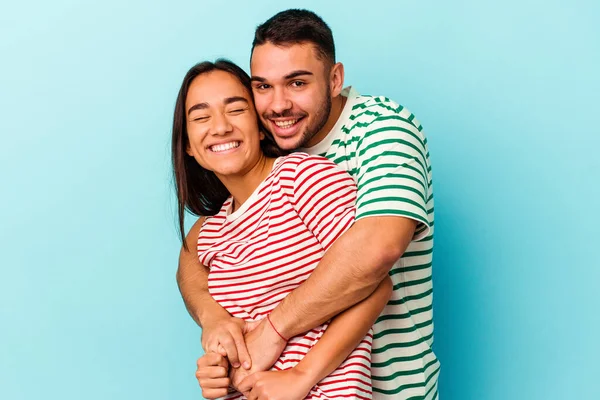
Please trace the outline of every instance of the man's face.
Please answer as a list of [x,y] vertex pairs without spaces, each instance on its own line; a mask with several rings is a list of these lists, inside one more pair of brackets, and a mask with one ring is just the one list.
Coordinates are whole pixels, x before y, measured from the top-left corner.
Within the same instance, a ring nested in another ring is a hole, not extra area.
[[254,48],[251,61],[252,87],[256,109],[263,124],[273,135],[280,148],[287,150],[313,146],[325,137],[328,132],[320,132],[326,123],[331,110],[330,69],[322,59],[318,58],[315,46],[311,43],[282,46],[267,43]]

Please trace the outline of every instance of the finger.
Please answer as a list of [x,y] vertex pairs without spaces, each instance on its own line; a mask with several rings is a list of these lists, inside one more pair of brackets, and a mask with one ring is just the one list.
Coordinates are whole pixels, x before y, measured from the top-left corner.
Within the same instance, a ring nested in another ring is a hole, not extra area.
[[219,344],[218,340],[210,340],[208,341],[207,341],[205,346],[203,346],[203,348],[206,353],[213,352],[217,353],[218,351]]
[[238,330],[234,330],[232,333],[233,339],[238,352],[239,358],[239,363],[247,370],[251,368],[252,364],[251,358],[248,351],[242,331]]
[[215,366],[222,365],[224,360],[226,363],[226,361],[223,356],[217,353],[211,352],[207,353],[201,357],[197,359],[197,368],[201,368],[209,366]]
[[252,391],[247,394],[246,393],[247,400],[257,400],[259,398],[256,390],[252,390]]
[[230,379],[228,378],[218,378],[216,379],[205,379],[199,380],[199,383],[202,389],[218,389],[223,388],[227,389],[229,387]]
[[255,373],[245,377],[239,384],[237,387],[238,390],[242,392],[250,392],[254,386],[259,377],[259,373]]
[[228,377],[228,373],[227,369],[221,366],[215,366],[213,367],[209,367],[199,368],[196,372],[196,377],[198,380],[219,378]]
[[230,334],[224,338],[220,342],[220,347],[224,348],[228,359],[230,363],[234,368],[238,368],[240,365],[238,354],[235,342]]
[[225,357],[227,357],[227,352],[225,348],[221,345],[219,345],[218,348],[218,353]]
[[228,388],[221,388],[217,389],[202,389],[202,396],[206,399],[217,399],[226,396],[228,392]]

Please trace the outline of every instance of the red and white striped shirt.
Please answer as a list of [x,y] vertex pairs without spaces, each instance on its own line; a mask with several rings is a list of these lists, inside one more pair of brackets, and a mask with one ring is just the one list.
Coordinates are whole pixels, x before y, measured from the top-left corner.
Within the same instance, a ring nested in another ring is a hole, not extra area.
[[[209,291],[213,298],[233,316],[249,321],[261,320],[275,308],[283,298],[307,279],[332,243],[353,224],[355,216],[356,188],[354,180],[344,171],[326,158],[299,153],[276,159],[271,172],[250,197],[237,211],[231,212],[232,198],[226,201],[217,215],[206,218],[199,235],[198,252],[200,261],[210,268],[208,281]],[[307,399],[337,399],[341,398],[372,399],[370,366],[371,358],[372,330],[361,343],[335,371],[317,384],[308,394]],[[316,343],[326,330],[327,323],[304,334],[291,338],[272,370],[283,370],[293,368]],[[240,399],[245,398],[239,393],[229,394],[226,399]]]

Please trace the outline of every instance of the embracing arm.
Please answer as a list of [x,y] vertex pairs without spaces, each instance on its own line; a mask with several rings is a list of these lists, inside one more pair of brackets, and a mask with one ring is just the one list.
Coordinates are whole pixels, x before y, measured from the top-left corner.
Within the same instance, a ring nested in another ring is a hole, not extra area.
[[386,277],[378,286],[375,291],[366,298],[335,317],[323,335],[315,345],[299,363],[292,369],[281,371],[258,372],[247,377],[239,384],[239,389],[246,394],[249,399],[262,398],[274,399],[285,398],[304,398],[311,388],[339,367],[342,363],[359,345],[386,305],[392,293],[392,283],[390,278]]
[[180,292],[188,312],[202,329],[202,346],[205,352],[214,351],[228,357],[229,362],[235,368],[242,364],[246,368],[250,368],[251,362],[243,336],[247,327],[243,320],[233,317],[213,299],[208,290],[208,268],[200,263],[196,251],[198,237],[204,218],[199,218],[189,231],[186,237],[187,250],[182,246],[179,259],[179,265],[176,277]]
[[208,291],[208,269],[201,264],[196,251],[199,232],[203,222],[204,218],[199,218],[189,231],[186,237],[187,250],[182,246],[180,251],[178,268],[176,276],[179,289],[186,307],[189,313],[196,323],[202,328],[209,319],[229,317],[229,315],[212,297]]
[[423,238],[430,232],[429,210],[432,193],[430,189],[431,180],[426,140],[420,126],[414,117],[400,107],[389,116],[389,110],[373,105],[374,109],[385,113],[375,118],[364,127],[364,131],[355,133],[360,136],[355,153],[357,190],[357,222],[341,236],[327,252],[308,280],[283,300],[271,315],[275,327],[289,337],[316,326],[369,295],[390,271],[394,264],[404,253],[412,240]]
[[389,300],[392,293],[392,280],[387,276],[372,294],[362,301],[335,317],[320,340],[299,363],[296,367],[304,374],[310,378],[313,386],[334,371],[360,343],[371,328]]
[[400,258],[413,238],[417,222],[407,218],[392,216],[386,216],[365,218],[358,221],[335,242],[327,252],[307,281],[287,296],[271,314],[271,321],[284,337],[292,337],[315,327],[369,296],[385,278],[393,264]]

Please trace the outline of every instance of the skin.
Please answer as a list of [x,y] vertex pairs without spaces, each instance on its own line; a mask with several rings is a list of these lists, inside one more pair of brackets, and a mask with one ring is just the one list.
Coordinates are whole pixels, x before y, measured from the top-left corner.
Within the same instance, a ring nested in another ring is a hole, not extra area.
[[[321,141],[335,124],[341,113],[346,99],[340,95],[343,88],[344,71],[342,63],[330,65],[320,59],[313,44],[292,45],[283,47],[267,43],[254,49],[251,64],[253,93],[257,110],[264,125],[273,135],[280,148],[288,150],[313,146]],[[290,127],[281,127],[277,124],[296,122]]]
[[[214,71],[197,77],[192,81],[186,99],[188,142],[187,152],[204,168],[213,171],[229,190],[237,203],[241,205],[260,182],[256,183],[256,179],[264,179],[268,171],[262,167],[273,163],[265,157],[260,148],[260,140],[265,137],[259,132],[255,112],[250,98],[236,78],[226,72]],[[196,376],[206,399],[224,396],[230,383],[245,393],[249,399],[268,398],[303,398],[315,384],[334,370],[344,360],[363,338],[389,299],[391,292],[391,283],[388,279],[366,300],[358,304],[336,318],[318,343],[297,367],[284,371],[274,371],[255,374],[248,372],[228,377],[230,369],[225,346],[219,342],[208,344],[214,349],[198,360]],[[285,346],[285,342],[269,324],[243,323],[240,327],[249,331],[258,328],[261,338],[270,334],[274,339],[273,346]],[[239,321],[233,320],[234,330]],[[293,391],[289,388],[293,382]]]
[[[239,207],[270,172],[274,159],[267,158],[260,149],[260,140],[264,139],[264,134],[259,131],[256,115],[251,96],[243,85],[232,75],[223,71],[213,71],[197,77],[192,81],[186,99],[188,142],[187,152],[205,169],[213,171],[233,196],[235,207]],[[223,151],[216,151],[221,146],[231,146]]]
[[[358,221],[333,244],[307,281],[285,298],[271,313],[271,319],[279,334],[288,338],[312,329],[372,295],[386,277],[394,262],[399,259],[412,239],[417,222],[401,217],[370,217]],[[258,114],[265,127],[271,131],[278,145],[285,149],[295,149],[301,146],[313,146],[325,138],[340,116],[346,99],[340,95],[343,85],[344,71],[341,63],[333,64],[319,58],[312,44],[296,44],[288,46],[278,46],[267,43],[254,49],[251,62],[254,98]],[[285,346],[285,341],[264,321],[250,328],[242,324],[231,323],[232,317],[224,315],[218,305],[206,299],[203,289],[208,274],[198,271],[199,260],[192,253],[181,252],[178,279],[183,298],[191,314],[203,327],[203,342],[205,336],[214,342],[226,341],[236,348],[226,353],[233,365],[251,365],[251,369],[233,368],[229,373],[235,384],[257,371],[265,371],[276,361]],[[328,117],[323,119],[322,110],[327,108],[327,96],[330,96],[331,107]],[[232,328],[226,332],[212,328],[227,322]],[[276,124],[295,122],[290,128],[282,128]],[[236,338],[244,334],[245,347]]]

